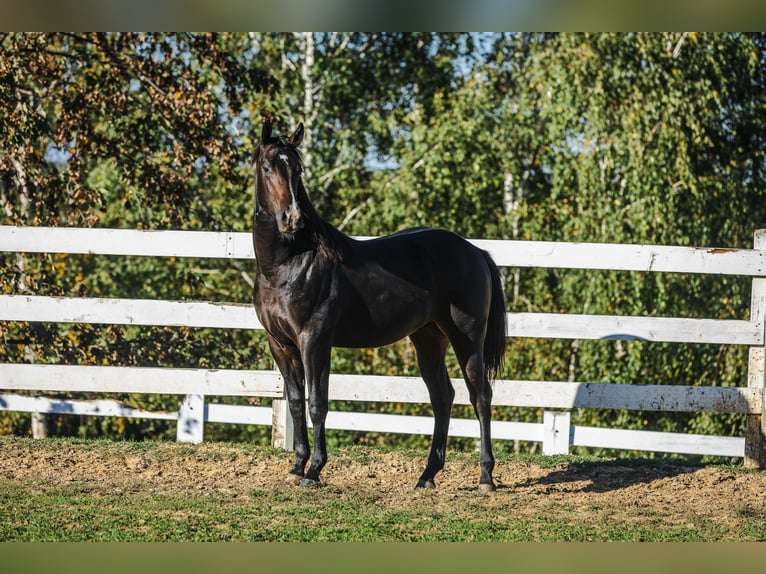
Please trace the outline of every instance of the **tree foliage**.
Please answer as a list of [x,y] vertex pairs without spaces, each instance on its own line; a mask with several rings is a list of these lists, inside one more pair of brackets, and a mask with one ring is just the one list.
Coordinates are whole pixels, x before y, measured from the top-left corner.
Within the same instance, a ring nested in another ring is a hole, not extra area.
[[[305,158],[309,191],[322,214],[349,234],[390,233],[407,225],[440,225],[470,237],[751,247],[753,231],[766,221],[764,142],[766,38],[763,34],[435,34],[431,33],[161,34],[0,34],[0,206],[9,224],[248,230],[252,213],[250,157],[264,116],[286,133],[300,120],[306,124]],[[523,311],[746,318],[750,301],[748,280],[652,274],[550,270],[506,270],[508,309]],[[187,366],[243,367],[270,364],[262,335],[235,332],[58,325],[2,324],[1,360]],[[171,261],[65,256],[3,256],[2,291],[62,295],[188,298],[249,301],[250,267],[239,262]],[[708,345],[684,346],[632,342],[518,340],[510,341],[505,377],[615,382],[741,385],[745,382],[745,349]],[[590,411],[575,414],[578,423],[741,433],[741,418]],[[407,342],[383,350],[336,351],[336,369],[399,373],[416,371]],[[505,408],[496,417],[538,419],[539,412]],[[85,433],[103,432],[84,421]]]

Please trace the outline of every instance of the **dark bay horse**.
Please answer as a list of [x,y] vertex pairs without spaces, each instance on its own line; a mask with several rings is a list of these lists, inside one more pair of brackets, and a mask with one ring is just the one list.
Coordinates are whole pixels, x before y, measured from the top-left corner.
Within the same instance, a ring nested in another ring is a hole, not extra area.
[[[256,179],[253,241],[258,265],[253,298],[257,315],[267,331],[271,351],[285,382],[289,407],[295,429],[295,462],[288,477],[304,486],[316,486],[326,460],[325,421],[328,410],[328,385],[332,346],[364,348],[386,345],[409,336],[416,350],[419,368],[428,389],[435,420],[432,444],[427,464],[416,487],[435,487],[434,476],[444,465],[449,419],[455,394],[445,366],[445,353],[450,343],[460,364],[481,429],[480,490],[495,490],[492,475],[494,464],[490,435],[491,378],[501,369],[506,340],[504,296],[498,269],[488,254],[455,234],[442,229],[412,228],[381,238],[357,242],[322,219],[311,204],[303,182],[301,158],[298,149],[305,131],[301,123],[290,137],[274,137],[267,121],[255,151]],[[314,450],[310,456],[305,410],[305,386],[314,433]]]

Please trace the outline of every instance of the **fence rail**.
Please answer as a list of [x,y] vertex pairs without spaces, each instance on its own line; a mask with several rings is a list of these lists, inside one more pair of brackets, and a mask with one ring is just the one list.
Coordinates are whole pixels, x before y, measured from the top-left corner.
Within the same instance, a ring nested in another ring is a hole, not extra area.
[[[626,271],[642,271],[713,274],[748,276],[766,276],[766,250],[756,249],[703,248],[698,247],[533,241],[476,239],[471,242],[488,251],[499,266],[514,267],[575,268]],[[255,259],[251,233],[242,232],[177,231],[173,230],[145,231],[115,229],[0,226],[1,251],[52,253],[242,259]]]
[[[763,416],[764,392],[764,320],[766,305],[766,230],[756,231],[754,249],[703,248],[671,246],[480,240],[472,241],[490,252],[499,266],[591,269],[751,276],[753,280],[751,311],[749,318],[725,320],[687,318],[529,313],[508,313],[508,337],[627,340],[745,345],[751,349],[747,386],[727,387],[597,383],[497,380],[493,401],[498,406],[528,406],[561,411],[544,413],[542,423],[493,422],[493,439],[542,441],[544,453],[566,453],[572,445],[744,457],[749,466],[766,466]],[[185,397],[177,413],[147,413],[110,401],[74,401],[0,394],[0,410],[177,419],[179,440],[201,441],[205,421],[272,425],[275,444],[288,447],[292,440],[281,377],[274,371],[194,369],[61,365],[0,364],[1,390],[177,394]],[[200,327],[235,329],[262,329],[252,306],[222,302],[61,297],[9,294],[0,296],[0,320]],[[127,256],[254,259],[249,233],[60,228],[0,226],[0,251],[23,253],[60,253]],[[680,412],[740,413],[748,415],[743,437],[721,437],[571,426],[569,408],[598,408]],[[329,397],[335,400],[428,403],[427,391],[419,378],[332,374]],[[328,415],[328,428],[431,434],[433,422],[429,417],[336,412]],[[209,404],[204,397],[232,395],[275,398],[273,408]],[[477,421],[455,419],[449,432],[454,436],[478,437]],[[467,393],[461,381],[454,381],[457,404],[468,404]]]
[[[0,316],[6,320],[71,323],[204,327],[209,328],[263,329],[252,305],[190,301],[169,301],[128,299],[52,297],[20,295],[1,295],[0,300]],[[730,320],[540,313],[507,313],[507,337],[520,337],[605,340],[641,340],[645,341],[756,345],[764,344],[763,323],[740,320]]]

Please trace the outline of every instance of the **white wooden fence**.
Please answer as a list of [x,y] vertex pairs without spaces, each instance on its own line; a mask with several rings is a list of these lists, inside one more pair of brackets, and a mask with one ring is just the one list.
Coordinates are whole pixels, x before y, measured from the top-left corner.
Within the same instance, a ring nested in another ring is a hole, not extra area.
[[[493,405],[544,408],[543,423],[492,422],[494,440],[542,441],[545,454],[567,453],[572,445],[580,446],[742,457],[748,466],[766,467],[766,426],[763,421],[766,294],[766,230],[756,231],[754,249],[699,248],[670,246],[476,240],[475,244],[490,252],[499,266],[601,269],[646,272],[701,273],[752,277],[752,303],[748,320],[734,320],[530,313],[508,313],[508,337],[583,339],[638,339],[649,341],[743,345],[750,347],[747,386],[729,387],[502,380],[495,383]],[[272,425],[274,445],[288,448],[292,443],[292,432],[280,375],[274,371],[19,364],[0,364],[0,410],[172,419],[178,419],[178,441],[201,442],[205,422]],[[214,302],[32,296],[24,294],[0,294],[0,320],[255,329],[262,329],[251,305]],[[0,251],[13,252],[254,259],[250,233],[20,227],[0,226]],[[742,438],[571,426],[570,408],[600,408],[653,411],[736,413],[748,415]],[[426,386],[417,378],[332,374],[330,400],[428,403]],[[45,391],[178,394],[184,397],[178,412],[158,413],[138,411],[114,401],[57,400],[12,394],[8,391]],[[327,428],[388,432],[431,434],[432,418],[368,413],[330,412]],[[205,396],[272,396],[273,407],[251,407],[206,403]],[[473,420],[452,419],[450,436],[478,437],[478,424]],[[455,380],[456,404],[469,404],[463,383]]]

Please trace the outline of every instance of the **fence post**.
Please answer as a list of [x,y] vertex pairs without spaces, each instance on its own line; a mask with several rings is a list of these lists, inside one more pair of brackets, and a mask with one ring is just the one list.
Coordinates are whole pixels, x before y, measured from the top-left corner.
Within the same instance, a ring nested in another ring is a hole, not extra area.
[[544,411],[543,416],[543,422],[544,430],[542,451],[544,455],[550,455],[569,454],[570,438],[570,424],[571,416],[569,411],[561,412]]
[[289,451],[294,451],[294,427],[286,395],[284,380],[275,363],[274,370],[278,373],[281,386],[283,390],[282,398],[272,400],[272,446]]
[[[766,419],[763,415],[763,409],[766,405],[764,393],[764,380],[766,369],[766,363],[765,344],[757,347],[750,347],[749,352],[748,377],[748,387],[757,390],[760,397],[761,412],[757,414],[748,414],[746,420],[744,465],[751,468],[766,469]],[[751,312],[750,321],[759,324],[761,332],[766,334],[766,278],[755,277],[752,282],[751,305]],[[766,250],[766,229],[755,230],[754,239],[754,249]]]
[[38,412],[33,412],[31,416],[31,425],[33,438],[37,439],[48,438],[48,419],[47,414]]
[[294,451],[294,427],[287,400],[283,398],[281,399],[274,399],[272,402],[272,447],[279,448],[289,451]]
[[199,444],[203,441],[204,431],[204,424],[206,417],[206,408],[204,395],[198,394],[191,394],[185,396],[179,408],[178,414],[177,431],[177,441],[182,442]]

